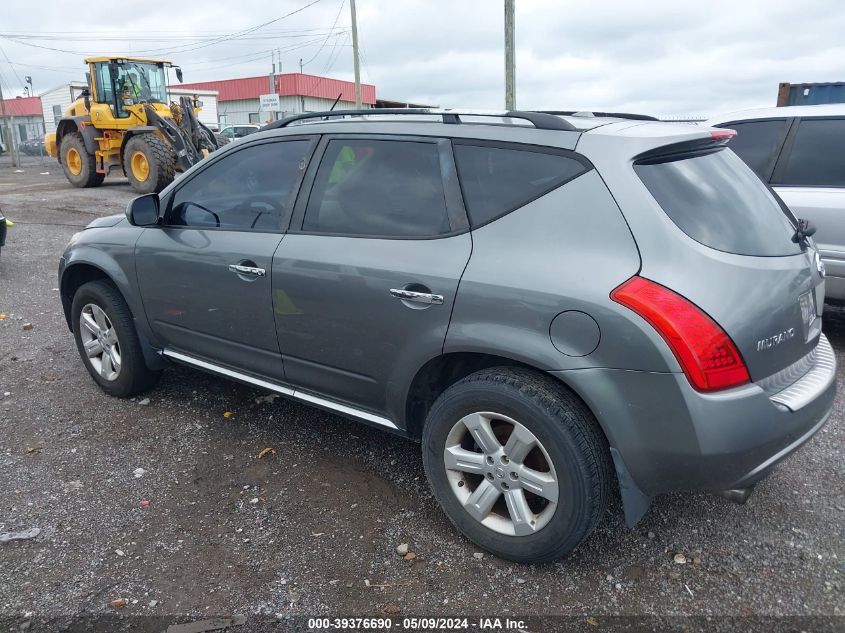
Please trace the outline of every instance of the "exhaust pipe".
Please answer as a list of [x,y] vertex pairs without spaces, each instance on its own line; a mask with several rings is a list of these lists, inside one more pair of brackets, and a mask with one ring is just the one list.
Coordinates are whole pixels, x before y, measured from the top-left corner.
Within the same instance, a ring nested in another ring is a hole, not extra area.
[[750,486],[745,488],[741,488],[724,490],[718,492],[719,495],[737,504],[743,504],[746,502],[754,488],[754,486]]

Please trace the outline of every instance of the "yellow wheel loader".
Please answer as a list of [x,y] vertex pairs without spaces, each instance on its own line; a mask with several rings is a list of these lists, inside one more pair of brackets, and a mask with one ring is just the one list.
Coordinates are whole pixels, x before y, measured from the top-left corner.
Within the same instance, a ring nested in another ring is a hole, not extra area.
[[[57,158],[68,180],[76,187],[92,187],[100,185],[111,170],[119,167],[128,178],[133,190],[139,193],[159,192],[174,179],[176,171],[184,171],[218,147],[218,140],[212,131],[196,118],[202,103],[183,95],[178,102],[170,102],[168,92],[168,71],[173,65],[165,60],[119,57],[92,57],[84,60],[88,67],[88,87],[68,109],[57,125],[56,133],[46,134],[45,147],[50,156]],[[174,67],[178,81],[182,81],[181,68]]]

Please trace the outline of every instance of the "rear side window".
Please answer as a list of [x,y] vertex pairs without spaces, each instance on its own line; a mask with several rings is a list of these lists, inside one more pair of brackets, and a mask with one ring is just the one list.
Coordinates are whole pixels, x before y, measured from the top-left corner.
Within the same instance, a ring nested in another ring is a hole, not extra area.
[[454,153],[464,198],[473,228],[482,225],[534,200],[571,179],[586,172],[589,168],[574,158],[553,153],[506,148],[496,146],[455,143]]
[[444,191],[438,145],[432,142],[358,139],[337,139],[329,142],[318,170],[305,212],[303,230],[327,233],[407,238],[436,236],[451,232]]
[[817,119],[800,121],[792,147],[782,172],[778,174],[777,183],[787,185],[826,186],[845,186],[845,119]]
[[780,146],[787,124],[787,120],[775,120],[771,121],[752,121],[741,123],[732,123],[719,126],[736,130],[738,135],[730,141],[729,147],[744,160],[746,164],[762,178],[767,180],[769,163],[774,153]]
[[800,246],[792,242],[794,226],[773,194],[736,154],[722,148],[705,153],[676,155],[642,161],[634,165],[636,173],[665,212],[680,229],[693,239],[711,248],[736,254],[760,256],[783,256],[801,252]]

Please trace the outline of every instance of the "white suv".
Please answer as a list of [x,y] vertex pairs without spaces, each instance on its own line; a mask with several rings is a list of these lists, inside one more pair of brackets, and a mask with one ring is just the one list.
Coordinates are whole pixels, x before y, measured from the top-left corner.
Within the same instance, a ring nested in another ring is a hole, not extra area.
[[739,134],[728,144],[763,180],[771,185],[797,217],[809,220],[818,228],[815,238],[827,271],[826,298],[835,302],[845,302],[845,103],[839,104],[763,108],[727,113],[710,119],[703,125],[735,129]]

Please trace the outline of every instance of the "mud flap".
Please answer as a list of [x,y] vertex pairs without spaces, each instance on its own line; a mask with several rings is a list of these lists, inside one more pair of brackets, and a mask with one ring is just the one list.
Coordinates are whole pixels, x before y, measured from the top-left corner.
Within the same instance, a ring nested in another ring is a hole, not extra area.
[[633,480],[620,454],[616,448],[610,448],[620,488],[626,524],[628,528],[633,528],[647,512],[650,506],[651,498],[642,492]]

